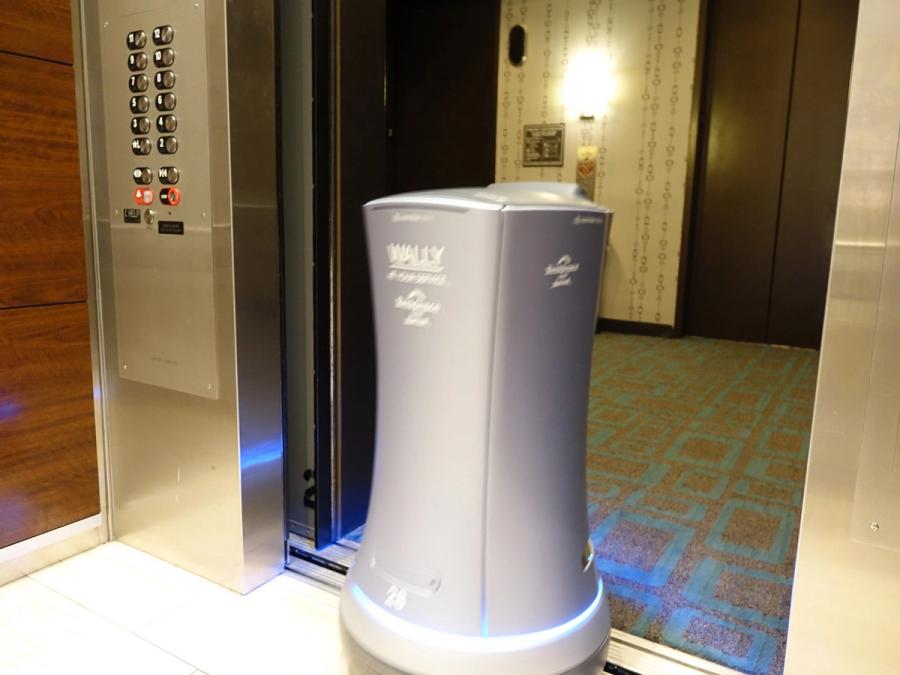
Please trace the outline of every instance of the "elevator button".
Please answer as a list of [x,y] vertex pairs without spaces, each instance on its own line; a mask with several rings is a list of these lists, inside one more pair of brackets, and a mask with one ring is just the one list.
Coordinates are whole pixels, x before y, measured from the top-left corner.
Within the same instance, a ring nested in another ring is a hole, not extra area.
[[140,95],[142,96],[133,96],[130,100],[130,109],[133,114],[146,113],[149,109],[149,100],[146,96]]
[[179,168],[172,166],[162,167],[159,170],[159,179],[161,183],[166,184],[173,185],[178,183],[180,176]]
[[155,103],[157,110],[162,111],[172,111],[176,106],[176,95],[170,92],[162,94],[156,94]]
[[174,64],[175,58],[175,53],[173,49],[169,48],[155,50],[153,58],[154,64],[158,67],[168,67]]
[[135,203],[139,205],[149,205],[153,203],[154,197],[152,189],[143,187],[137,187],[133,193]]
[[148,64],[148,58],[146,53],[142,52],[138,52],[136,53],[132,53],[128,55],[128,66],[131,71],[141,71],[145,70]]
[[147,75],[140,73],[129,77],[129,83],[128,85],[131,92],[143,92],[148,88],[149,82]]
[[172,42],[174,35],[174,28],[170,25],[164,25],[154,28],[153,33],[153,40],[156,45],[164,45]]
[[158,71],[155,76],[155,85],[157,89],[171,89],[175,83],[175,74],[172,70]]
[[133,171],[133,178],[135,183],[139,185],[146,185],[152,182],[153,175],[152,170],[148,167],[136,167]]
[[160,192],[160,201],[164,204],[171,206],[175,206],[179,204],[181,199],[180,189],[173,187],[168,188],[163,188]]
[[161,136],[157,142],[157,149],[162,154],[173,154],[177,152],[178,148],[178,141],[176,137],[172,136]]
[[126,41],[128,48],[132,50],[145,48],[147,40],[147,34],[142,30],[128,32]]
[[178,121],[176,116],[171,114],[157,116],[156,123],[157,130],[163,133],[169,133],[174,132],[177,128]]
[[150,139],[145,137],[132,139],[131,146],[133,154],[138,155],[148,155],[152,149],[152,143]]
[[149,133],[151,126],[150,119],[146,117],[133,117],[130,124],[132,133],[138,135],[143,135]]

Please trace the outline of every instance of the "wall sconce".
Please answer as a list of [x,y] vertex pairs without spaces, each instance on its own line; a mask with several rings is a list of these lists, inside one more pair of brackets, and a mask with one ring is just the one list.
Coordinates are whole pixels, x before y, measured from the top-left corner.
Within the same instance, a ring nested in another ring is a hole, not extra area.
[[590,120],[605,115],[608,111],[610,102],[615,94],[615,79],[612,74],[612,63],[610,59],[595,50],[587,50],[575,54],[567,67],[563,84],[563,103],[567,111],[577,114],[582,120]]

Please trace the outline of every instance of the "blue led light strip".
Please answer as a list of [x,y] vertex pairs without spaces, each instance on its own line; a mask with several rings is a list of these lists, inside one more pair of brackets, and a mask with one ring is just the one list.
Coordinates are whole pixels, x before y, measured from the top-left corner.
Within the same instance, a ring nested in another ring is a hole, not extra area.
[[478,636],[449,633],[417,625],[400,618],[381,607],[370,598],[354,583],[351,587],[351,594],[363,609],[374,619],[393,632],[418,643],[463,652],[508,652],[537,647],[554,641],[576,630],[588,621],[595,613],[601,603],[603,590],[602,581],[598,585],[597,594],[588,607],[577,616],[557,626],[539,631],[514,635],[490,636]]

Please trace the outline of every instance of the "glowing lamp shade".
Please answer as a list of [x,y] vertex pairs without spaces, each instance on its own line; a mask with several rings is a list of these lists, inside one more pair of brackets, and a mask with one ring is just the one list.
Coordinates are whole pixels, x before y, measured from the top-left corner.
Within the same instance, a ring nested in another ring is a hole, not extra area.
[[606,114],[615,93],[615,79],[612,73],[612,64],[609,58],[596,51],[583,51],[574,56],[567,68],[563,85],[563,103],[568,111],[582,118],[591,118]]

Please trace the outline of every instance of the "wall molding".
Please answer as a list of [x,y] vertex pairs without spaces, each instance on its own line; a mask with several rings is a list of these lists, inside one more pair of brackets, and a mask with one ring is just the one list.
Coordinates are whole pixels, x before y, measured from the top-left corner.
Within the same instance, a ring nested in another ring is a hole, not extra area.
[[4,563],[71,538],[81,533],[94,529],[99,529],[101,525],[101,518],[100,513],[92,516],[10,545],[0,550],[0,563]]
[[69,557],[95,547],[104,542],[106,538],[101,530],[103,525],[101,515],[97,514],[89,517],[8,546],[0,550],[0,586]]

